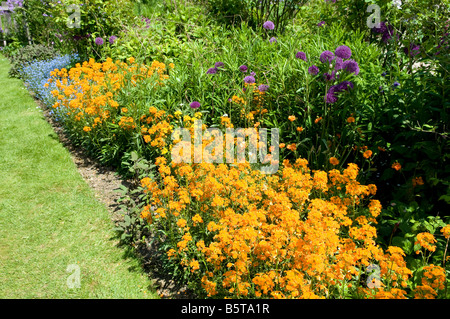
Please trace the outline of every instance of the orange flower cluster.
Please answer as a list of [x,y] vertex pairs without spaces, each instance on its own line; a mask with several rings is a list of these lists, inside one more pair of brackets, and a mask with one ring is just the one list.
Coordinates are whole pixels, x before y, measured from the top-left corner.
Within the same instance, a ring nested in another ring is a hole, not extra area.
[[441,267],[432,264],[423,267],[422,285],[417,286],[415,290],[414,289],[415,294],[415,298],[420,299],[435,299],[438,293],[438,290],[443,290],[445,287],[445,282],[446,278],[445,273],[445,269]]
[[[426,232],[422,232],[417,235],[417,241],[414,243],[419,245],[423,248],[431,252],[433,252],[436,250],[436,246],[433,244],[437,242],[434,236],[430,233]],[[417,250],[416,253],[419,254],[421,250]]]
[[[162,225],[173,232],[170,238],[175,238],[168,253],[171,259],[175,259],[194,276],[198,276],[198,284],[207,296],[226,297],[311,298],[343,297],[340,287],[348,285],[353,293],[377,297],[404,297],[406,293],[403,289],[411,272],[406,266],[403,251],[397,247],[391,247],[385,252],[375,243],[376,231],[374,225],[381,210],[380,202],[369,197],[377,192],[375,185],[360,185],[356,179],[360,168],[351,163],[345,170],[317,171],[310,171],[306,159],[299,159],[294,163],[286,162],[276,175],[264,175],[251,168],[248,163],[234,165],[201,163],[197,164],[168,164],[165,158],[159,157],[156,162],[160,175],[159,180],[145,178],[141,182],[148,196],[148,204],[160,208],[153,215],[154,225]],[[380,285],[372,288],[366,288],[365,269],[374,264],[380,267]]]
[[102,126],[108,121],[117,125],[124,130],[133,130],[138,127],[135,109],[119,108],[119,103],[117,99],[121,89],[128,85],[135,86],[147,79],[157,86],[161,86],[168,77],[165,64],[154,60],[150,66],[137,64],[133,58],[128,59],[128,63],[118,61],[114,62],[109,57],[104,63],[97,62],[93,59],[78,64],[69,70],[64,69],[52,71],[49,82],[56,82],[57,89],[51,92],[56,101],[53,106],[57,111],[62,116],[74,125],[81,128],[86,132]]

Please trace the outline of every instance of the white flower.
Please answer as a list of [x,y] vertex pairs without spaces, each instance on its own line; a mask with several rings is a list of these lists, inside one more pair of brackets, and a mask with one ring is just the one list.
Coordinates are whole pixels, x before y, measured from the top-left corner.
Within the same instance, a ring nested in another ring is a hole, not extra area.
[[395,6],[398,8],[396,9],[401,9],[402,3],[402,1],[400,0],[393,0],[393,6]]

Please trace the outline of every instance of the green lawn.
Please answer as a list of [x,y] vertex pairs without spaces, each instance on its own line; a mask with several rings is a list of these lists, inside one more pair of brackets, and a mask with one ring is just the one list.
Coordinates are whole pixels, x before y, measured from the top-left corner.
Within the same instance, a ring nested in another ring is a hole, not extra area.
[[[81,177],[71,159],[69,153],[59,142],[54,132],[43,116],[41,111],[20,80],[8,78],[9,62],[0,55],[0,298],[158,298],[148,278],[141,269],[139,262],[117,246],[117,242],[114,238],[113,225],[106,207],[96,200],[93,192]],[[79,272],[79,289],[71,280],[77,277],[77,268]],[[68,265],[75,265],[71,270],[67,272]]]

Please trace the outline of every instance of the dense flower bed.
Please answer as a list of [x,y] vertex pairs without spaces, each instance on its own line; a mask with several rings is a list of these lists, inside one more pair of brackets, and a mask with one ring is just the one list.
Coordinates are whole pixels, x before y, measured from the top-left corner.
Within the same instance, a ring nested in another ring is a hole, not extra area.
[[[151,106],[147,109],[135,104],[121,105],[129,87],[160,90],[169,76],[165,65],[156,61],[149,66],[136,64],[131,57],[127,63],[109,59],[101,64],[92,60],[79,64],[69,70],[54,70],[49,83],[56,84],[53,107],[64,120],[65,126],[87,143],[102,149],[102,143],[120,143],[131,138],[139,138],[157,166],[156,175],[141,179],[142,192],[146,203],[139,216],[149,223],[155,233],[162,234],[160,238],[169,262],[183,272],[190,285],[199,295],[208,297],[329,298],[351,297],[356,298],[433,298],[445,292],[445,269],[433,264],[424,266],[422,284],[412,287],[410,279],[415,275],[406,265],[402,248],[391,246],[384,249],[377,243],[377,220],[382,209],[381,204],[375,197],[377,190],[376,185],[361,185],[357,180],[359,167],[351,163],[343,170],[334,169],[327,171],[309,169],[307,160],[299,158],[292,163],[286,158],[277,174],[265,175],[251,167],[249,163],[220,164],[206,163],[192,164],[171,162],[170,151],[180,140],[172,141],[171,134],[177,125],[193,130],[195,120],[203,117],[192,105],[193,116],[184,115],[180,112],[169,113]],[[436,239],[430,232],[418,234],[415,249],[425,258],[434,252]],[[441,229],[448,241],[450,225]],[[226,117],[221,117],[224,128],[231,125]],[[203,149],[209,144],[203,139]],[[331,163],[338,160],[330,157]]]

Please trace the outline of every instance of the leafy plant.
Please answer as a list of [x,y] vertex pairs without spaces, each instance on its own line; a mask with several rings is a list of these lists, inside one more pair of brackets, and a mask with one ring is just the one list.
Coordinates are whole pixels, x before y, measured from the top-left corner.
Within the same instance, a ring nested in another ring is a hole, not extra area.
[[11,57],[11,68],[9,71],[9,76],[14,77],[20,77],[20,70],[28,63],[35,61],[49,60],[61,54],[53,47],[41,44],[31,44],[33,45],[28,45],[21,48]]

